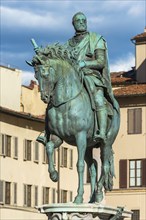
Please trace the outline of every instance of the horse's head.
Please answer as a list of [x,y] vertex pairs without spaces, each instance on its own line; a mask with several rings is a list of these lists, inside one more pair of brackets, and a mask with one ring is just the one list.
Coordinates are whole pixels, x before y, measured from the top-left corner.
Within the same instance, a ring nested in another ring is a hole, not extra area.
[[40,57],[36,55],[33,59],[32,61],[32,65],[34,68],[35,73],[35,77],[37,80],[39,84],[41,96],[41,100],[45,103],[49,103],[52,95],[53,95],[53,92],[56,81],[55,76],[55,69],[54,65],[52,66],[51,67],[50,60],[48,59],[45,60]]

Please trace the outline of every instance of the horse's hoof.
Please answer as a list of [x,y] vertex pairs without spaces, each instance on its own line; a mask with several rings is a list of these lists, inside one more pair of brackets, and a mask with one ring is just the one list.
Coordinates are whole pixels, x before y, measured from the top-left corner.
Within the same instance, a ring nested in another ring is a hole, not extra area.
[[76,196],[73,203],[79,204],[83,203],[83,197],[81,196]]
[[50,173],[50,177],[53,182],[57,182],[59,178],[58,173],[56,170],[55,171]]
[[98,204],[99,203],[103,200],[103,192],[102,191],[97,193],[96,192],[95,200]]

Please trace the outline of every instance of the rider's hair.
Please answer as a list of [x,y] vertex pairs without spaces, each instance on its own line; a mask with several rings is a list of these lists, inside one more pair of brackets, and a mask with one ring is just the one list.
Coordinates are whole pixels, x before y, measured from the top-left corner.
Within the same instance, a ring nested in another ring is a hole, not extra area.
[[86,17],[83,12],[78,12],[73,16],[72,20],[72,24],[74,24],[75,17],[78,15],[83,15],[86,19]]

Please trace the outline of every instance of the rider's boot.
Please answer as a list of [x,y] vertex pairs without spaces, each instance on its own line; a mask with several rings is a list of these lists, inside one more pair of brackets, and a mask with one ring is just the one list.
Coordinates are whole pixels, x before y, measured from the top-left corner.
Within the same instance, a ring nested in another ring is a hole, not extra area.
[[43,143],[41,144],[45,145],[47,140],[46,138],[46,134],[45,131],[44,131],[40,133],[36,140],[37,141],[40,143]]
[[104,108],[101,108],[98,110],[96,112],[99,125],[99,133],[96,132],[94,136],[94,141],[101,140],[103,143],[104,145],[106,141],[106,137],[107,123],[107,111],[106,107],[102,107]]

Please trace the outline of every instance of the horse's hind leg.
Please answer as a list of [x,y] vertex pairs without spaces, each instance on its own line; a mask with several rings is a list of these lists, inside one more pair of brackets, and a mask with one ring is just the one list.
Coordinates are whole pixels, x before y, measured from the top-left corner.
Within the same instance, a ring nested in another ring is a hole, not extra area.
[[94,203],[95,201],[95,188],[97,180],[97,164],[96,160],[93,159],[92,152],[93,149],[91,148],[87,148],[86,151],[85,156],[85,160],[87,164],[87,169],[89,169],[91,184],[91,195],[89,203]]
[[58,147],[62,144],[62,140],[58,137],[53,135],[53,136],[46,144],[46,151],[48,158],[48,172],[50,173],[50,177],[52,181],[57,182],[58,180],[58,172],[55,170],[54,163],[53,159],[54,149]]
[[83,202],[83,196],[84,190],[83,185],[84,169],[85,164],[84,163],[84,159],[85,155],[86,147],[87,144],[85,143],[87,142],[86,139],[86,132],[84,131],[82,131],[76,135],[76,139],[78,154],[77,168],[78,174],[78,178],[79,180],[77,193],[78,193],[76,197],[75,198],[74,203],[77,203],[78,204]]

